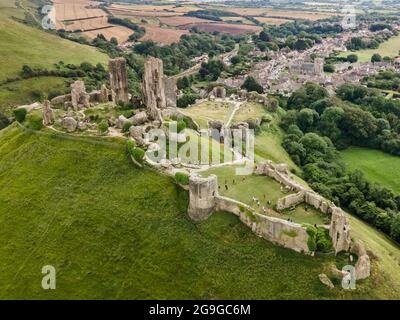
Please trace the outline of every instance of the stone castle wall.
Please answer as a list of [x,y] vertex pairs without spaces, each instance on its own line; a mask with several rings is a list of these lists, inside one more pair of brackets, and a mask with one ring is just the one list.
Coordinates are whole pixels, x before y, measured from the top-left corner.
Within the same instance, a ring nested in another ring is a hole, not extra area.
[[279,165],[275,164],[271,161],[267,161],[256,166],[255,174],[264,175],[271,177],[292,191],[296,191],[296,194],[291,194],[278,200],[277,205],[277,210],[283,210],[297,205],[303,203],[305,203],[326,214],[331,214],[330,234],[336,254],[341,251],[349,251],[351,243],[350,232],[350,226],[344,212],[330,201],[320,195],[298,183],[291,178],[285,165]]
[[256,234],[273,243],[293,250],[302,253],[310,254],[311,253],[308,247],[307,242],[309,236],[304,228],[299,224],[272,217],[261,215],[253,211],[253,209],[245,204],[227,197],[217,196],[215,199],[215,211],[226,211],[234,214]]

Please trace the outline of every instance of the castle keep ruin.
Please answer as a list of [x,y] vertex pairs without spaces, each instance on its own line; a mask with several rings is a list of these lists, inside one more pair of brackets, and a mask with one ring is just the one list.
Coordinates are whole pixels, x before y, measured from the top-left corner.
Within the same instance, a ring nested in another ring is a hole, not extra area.
[[115,95],[115,99],[113,99],[116,103],[120,102],[127,103],[129,102],[128,85],[128,78],[126,62],[125,58],[121,57],[114,59],[110,59],[109,64],[109,76],[110,80],[111,88]]
[[149,57],[145,62],[143,78],[142,87],[143,101],[147,108],[148,113],[150,120],[158,120],[161,118],[159,110],[167,107],[165,92],[164,74],[163,69],[163,64],[162,60],[153,57]]

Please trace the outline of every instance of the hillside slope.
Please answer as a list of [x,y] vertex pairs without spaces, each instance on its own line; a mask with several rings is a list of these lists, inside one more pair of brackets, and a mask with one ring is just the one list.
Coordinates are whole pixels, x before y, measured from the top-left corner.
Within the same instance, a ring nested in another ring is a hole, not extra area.
[[100,52],[95,48],[78,44],[68,40],[64,40],[59,37],[38,29],[23,24],[12,18],[14,17],[22,19],[26,11],[31,11],[35,10],[34,4],[26,0],[20,1],[21,6],[17,8],[14,0],[2,0],[0,4],[0,81],[4,80],[19,73],[24,64],[28,64],[33,67],[52,68],[53,64],[63,60],[66,63],[80,64],[85,61],[95,64],[99,62],[106,63],[107,59],[106,55]]
[[[333,257],[309,257],[276,246],[256,236],[235,217],[224,213],[214,214],[207,222],[193,223],[186,215],[187,196],[174,185],[171,179],[147,170],[136,170],[126,157],[123,145],[118,142],[110,143],[88,138],[79,140],[63,135],[30,133],[14,125],[0,132],[0,224],[2,228],[0,235],[0,298],[36,298],[40,299],[79,298],[107,299],[160,298],[226,298],[270,299],[284,298],[314,299],[339,298],[395,298],[395,293],[377,290],[382,285],[373,278],[361,282],[355,292],[345,292],[338,288],[329,290],[318,281],[318,274],[326,270],[333,261]],[[54,265],[57,271],[57,289],[53,291],[41,290],[41,268],[45,265]]]

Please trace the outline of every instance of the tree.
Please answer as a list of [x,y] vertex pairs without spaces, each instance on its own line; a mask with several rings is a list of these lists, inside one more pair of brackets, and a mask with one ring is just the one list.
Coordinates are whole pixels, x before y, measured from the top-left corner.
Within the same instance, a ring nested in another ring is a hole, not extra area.
[[177,88],[181,90],[187,88],[189,88],[191,84],[189,78],[185,76],[183,77],[178,79],[177,82]]
[[347,57],[347,61],[351,63],[354,63],[358,61],[358,55],[354,54],[349,54]]
[[15,119],[20,123],[23,123],[25,120],[27,114],[27,110],[24,108],[20,108],[13,110],[13,114]]
[[29,78],[33,76],[34,74],[34,70],[33,72],[32,68],[27,65],[23,65],[22,70],[22,76],[25,78]]
[[0,130],[8,126],[10,123],[9,119],[2,113],[0,111]]
[[324,67],[324,72],[333,73],[335,72],[335,69],[333,65],[331,64],[325,64]]
[[258,83],[256,79],[250,76],[248,76],[240,88],[245,89],[249,92],[253,92],[254,91],[261,94],[264,92],[263,87]]
[[375,53],[375,54],[372,55],[371,60],[372,63],[379,62],[383,61],[382,60],[382,58],[380,54]]
[[262,31],[261,31],[259,35],[259,39],[262,41],[269,42],[273,40],[272,36],[269,34],[264,30]]
[[390,234],[391,237],[398,242],[400,242],[400,215],[398,212],[392,219]]

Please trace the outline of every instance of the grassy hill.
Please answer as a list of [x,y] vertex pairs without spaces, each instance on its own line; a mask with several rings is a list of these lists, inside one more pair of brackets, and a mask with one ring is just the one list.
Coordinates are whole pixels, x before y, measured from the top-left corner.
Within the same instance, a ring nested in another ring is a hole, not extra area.
[[350,170],[358,169],[364,172],[367,178],[371,181],[376,182],[392,190],[396,193],[400,194],[400,157],[391,155],[378,150],[369,149],[367,148],[351,147],[341,152],[342,157]]
[[64,93],[65,87],[65,79],[58,77],[39,77],[41,78],[23,79],[25,80],[16,81],[6,84],[0,85],[0,112],[5,112],[10,111],[12,106],[27,104],[32,103],[38,101],[37,92],[39,92],[46,97],[52,91],[57,90]]
[[[205,222],[195,223],[189,219],[185,211],[188,196],[176,187],[170,178],[159,175],[149,170],[137,170],[124,154],[124,146],[117,140],[110,141],[88,138],[78,139],[53,133],[41,134],[25,131],[14,125],[0,132],[0,224],[2,228],[0,235],[0,298],[36,298],[40,299],[79,298],[109,299],[158,298],[247,298],[251,299],[276,298],[392,298],[397,297],[374,277],[359,283],[356,291],[346,292],[338,288],[329,290],[318,281],[318,274],[325,271],[335,261],[333,257],[309,257],[276,246],[256,236],[233,215],[222,213],[215,214]],[[41,290],[41,267],[49,264],[55,266],[57,271],[57,289],[53,291]]]
[[28,64],[34,67],[52,68],[53,64],[63,60],[66,63],[80,64],[85,61],[95,64],[99,62],[106,63],[108,57],[96,49],[92,47],[81,45],[61,38],[39,29],[34,28],[16,21],[13,17],[21,19],[24,18],[24,13],[36,10],[35,6],[29,1],[25,0],[19,1],[21,6],[17,8],[14,0],[2,0],[0,4],[0,81],[18,74],[24,64]]

